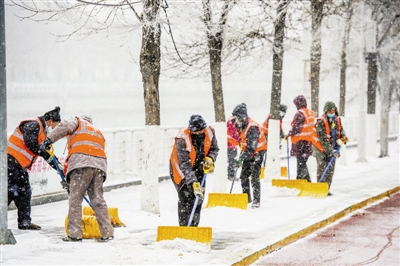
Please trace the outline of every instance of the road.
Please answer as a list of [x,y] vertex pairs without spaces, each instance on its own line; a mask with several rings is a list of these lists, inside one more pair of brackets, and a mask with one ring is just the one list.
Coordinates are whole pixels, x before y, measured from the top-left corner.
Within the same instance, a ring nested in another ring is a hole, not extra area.
[[281,249],[271,253],[265,256],[252,265],[358,265],[383,265],[387,266],[396,265],[400,265],[400,191],[374,205],[366,207],[346,218],[340,220],[330,226],[320,230],[309,236]]

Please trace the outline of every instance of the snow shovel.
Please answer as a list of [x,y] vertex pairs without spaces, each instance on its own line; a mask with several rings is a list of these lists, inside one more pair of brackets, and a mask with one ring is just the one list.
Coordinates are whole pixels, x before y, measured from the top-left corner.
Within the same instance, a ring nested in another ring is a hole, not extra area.
[[339,146],[330,160],[322,175],[318,182],[319,183],[312,183],[308,182],[304,183],[298,196],[311,196],[319,198],[325,198],[327,195],[329,191],[329,186],[327,182],[322,182],[323,179],[336,157],[335,155],[339,152],[340,148],[340,144]]
[[240,209],[247,210],[248,202],[248,197],[247,193],[236,194],[232,194],[232,191],[236,177],[239,167],[238,167],[235,172],[230,191],[230,193],[209,193],[208,196],[208,201],[206,207],[206,208],[222,206],[223,207],[239,208]]
[[[272,186],[280,187],[284,187],[292,189],[293,188],[297,189],[301,189],[303,184],[307,182],[307,180],[299,179],[290,180],[290,164],[289,147],[289,143],[287,139],[287,172],[288,180],[284,179],[272,179]],[[282,172],[282,167],[281,169],[281,174]]]
[[[191,240],[209,245],[211,245],[212,241],[212,227],[197,227],[191,226],[195,211],[198,204],[199,199],[199,195],[196,195],[196,197],[192,211],[189,219],[188,226],[158,226],[157,231],[157,236],[156,240],[157,242],[165,240],[173,240],[177,238],[188,239],[186,240]],[[207,173],[205,172],[202,179],[201,184],[201,188],[203,188]]]

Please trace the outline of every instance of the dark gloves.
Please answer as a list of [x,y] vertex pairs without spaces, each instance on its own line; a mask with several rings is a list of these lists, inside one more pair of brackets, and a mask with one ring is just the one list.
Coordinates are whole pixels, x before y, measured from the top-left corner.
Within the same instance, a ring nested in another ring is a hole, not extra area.
[[52,141],[48,138],[47,138],[39,145],[39,149],[43,151],[46,151],[51,149],[50,146],[52,143]]
[[243,161],[240,157],[236,162],[236,168],[240,168],[242,166],[243,162]]
[[64,180],[63,179],[60,183],[63,189],[67,189],[65,190],[69,191],[69,187],[68,183]]

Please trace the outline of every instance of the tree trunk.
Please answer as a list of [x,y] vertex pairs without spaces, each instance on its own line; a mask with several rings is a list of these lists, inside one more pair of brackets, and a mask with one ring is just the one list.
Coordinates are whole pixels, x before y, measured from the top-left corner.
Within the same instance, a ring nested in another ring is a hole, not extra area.
[[323,15],[323,11],[324,1],[316,0],[311,0],[312,20],[312,26],[311,31],[312,41],[310,53],[311,77],[311,109],[315,112],[317,117],[319,114],[319,90],[320,74],[321,52],[321,30]]
[[390,97],[389,93],[390,81],[390,58],[389,54],[385,54],[385,52],[381,52],[381,68],[380,72],[381,80],[381,89],[380,93],[381,99],[381,113],[380,118],[381,116],[380,129],[380,153],[379,157],[384,157],[388,156],[388,144],[389,122],[389,107]]
[[160,125],[160,111],[159,88],[160,64],[160,45],[161,31],[159,22],[156,20],[159,13],[159,7],[161,0],[147,0],[143,2],[144,8],[143,6],[144,23],[142,31],[142,46],[140,56],[140,70],[142,75],[142,79],[144,91],[145,113],[145,125]]
[[221,56],[223,43],[221,38],[221,34],[217,34],[217,35],[210,38],[208,42],[208,46],[210,59],[210,66],[212,87],[212,91],[214,104],[215,120],[217,122],[225,122],[226,118],[225,117],[224,104],[222,84],[221,65],[222,61]]
[[161,0],[145,0],[143,3],[143,17],[142,40],[142,44],[140,56],[140,72],[141,70],[144,93],[146,133],[144,137],[144,143],[142,155],[142,186],[141,209],[155,214],[159,214],[158,183],[158,167],[153,167],[158,165],[158,155],[155,147],[158,147],[158,140],[159,136],[158,131],[160,124],[160,111],[159,88],[160,64],[160,44],[161,32],[160,25],[158,21],[159,8]]
[[347,46],[349,42],[349,37],[351,26],[351,24],[352,10],[349,10],[347,14],[345,25],[344,33],[342,41],[341,67],[340,68],[340,96],[339,111],[339,115],[343,117],[345,116],[346,91],[346,82],[347,60]]
[[278,5],[277,10],[277,16],[274,23],[275,30],[274,34],[273,53],[273,66],[270,110],[271,116],[269,123],[268,146],[268,154],[266,164],[266,175],[265,173],[266,181],[280,176],[280,153],[279,148],[280,138],[279,131],[280,133],[279,121],[280,117],[279,112],[279,108],[281,101],[282,72],[284,51],[283,45],[285,33],[285,24],[288,5],[288,1],[284,0],[281,0]]
[[271,119],[280,120],[279,107],[281,103],[282,74],[283,62],[284,50],[283,45],[285,33],[285,22],[287,11],[288,1],[283,0],[282,2],[281,0],[277,9],[277,17],[274,24],[275,28],[273,48],[273,70],[272,77],[271,100],[270,112],[271,114]]
[[375,114],[376,110],[376,86],[378,69],[377,66],[377,59],[376,61],[377,54],[375,53],[368,53],[368,81],[367,102],[367,114]]

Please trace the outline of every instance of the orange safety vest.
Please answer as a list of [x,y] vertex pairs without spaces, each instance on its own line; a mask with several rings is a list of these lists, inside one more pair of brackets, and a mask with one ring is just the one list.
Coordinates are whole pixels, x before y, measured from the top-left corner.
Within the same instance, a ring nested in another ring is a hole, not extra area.
[[[235,147],[239,145],[239,140],[234,138],[231,134],[231,130],[227,125],[227,141],[229,144]],[[227,124],[228,125],[233,118],[233,116],[230,116],[228,120]],[[234,127],[233,123],[232,126]],[[235,129],[236,131],[236,128]]]
[[[175,142],[170,158],[170,164],[172,168],[173,179],[176,184],[179,184],[184,177],[184,175],[180,169],[179,162],[176,145],[176,140],[180,139],[184,140],[186,145],[186,149],[189,153],[191,164],[193,167],[196,157],[196,152],[192,145],[192,142],[189,129],[185,128],[184,130],[180,130],[178,134],[175,138]],[[211,147],[212,141],[214,135],[212,130],[210,126],[205,127],[204,151],[204,156],[206,157]]]
[[247,141],[246,136],[249,130],[252,126],[256,126],[259,130],[259,134],[258,143],[257,147],[255,151],[252,155],[253,157],[257,152],[268,149],[267,148],[267,144],[265,136],[263,131],[257,122],[252,119],[249,116],[248,121],[248,122],[245,130],[240,132],[240,136],[241,148],[243,152],[246,149],[247,145]]
[[[266,118],[261,127],[261,128],[266,136],[268,135],[269,131],[268,132],[269,124],[269,120],[271,116],[271,114],[268,114]],[[282,131],[282,120],[280,120],[280,131]],[[268,147],[268,141],[267,143],[267,149]]]
[[[330,142],[331,138],[331,132],[330,128],[329,123],[324,114],[322,114],[320,118],[317,119],[320,120],[324,123],[324,125],[326,134],[328,142]],[[337,123],[337,138],[340,139],[341,137],[340,133],[341,131],[341,122],[340,117],[337,117],[336,121]],[[320,143],[321,147],[322,145],[318,138],[318,142]]]
[[69,149],[67,160],[72,154],[76,153],[80,153],[88,155],[97,157],[106,158],[105,147],[105,139],[101,131],[96,128],[89,122],[78,117],[76,117],[78,121],[78,126],[71,136],[69,136],[68,143],[68,151]]
[[26,146],[23,138],[23,134],[20,127],[23,123],[31,121],[36,121],[39,125],[38,145],[46,139],[45,130],[42,123],[38,117],[27,119],[28,120],[21,121],[20,125],[14,130],[13,134],[9,137],[7,145],[7,153],[15,158],[21,166],[23,168],[29,168],[34,162],[36,160],[37,154],[35,154],[30,150]]
[[[303,126],[299,134],[298,134],[291,136],[291,140],[293,144],[296,143],[301,140],[307,141],[312,143],[315,147],[321,151],[323,151],[324,150],[321,143],[319,142],[317,133],[315,127],[315,112],[307,108],[303,108],[298,110],[301,114],[302,113],[305,118]],[[291,124],[293,128],[294,123],[294,119]]]

